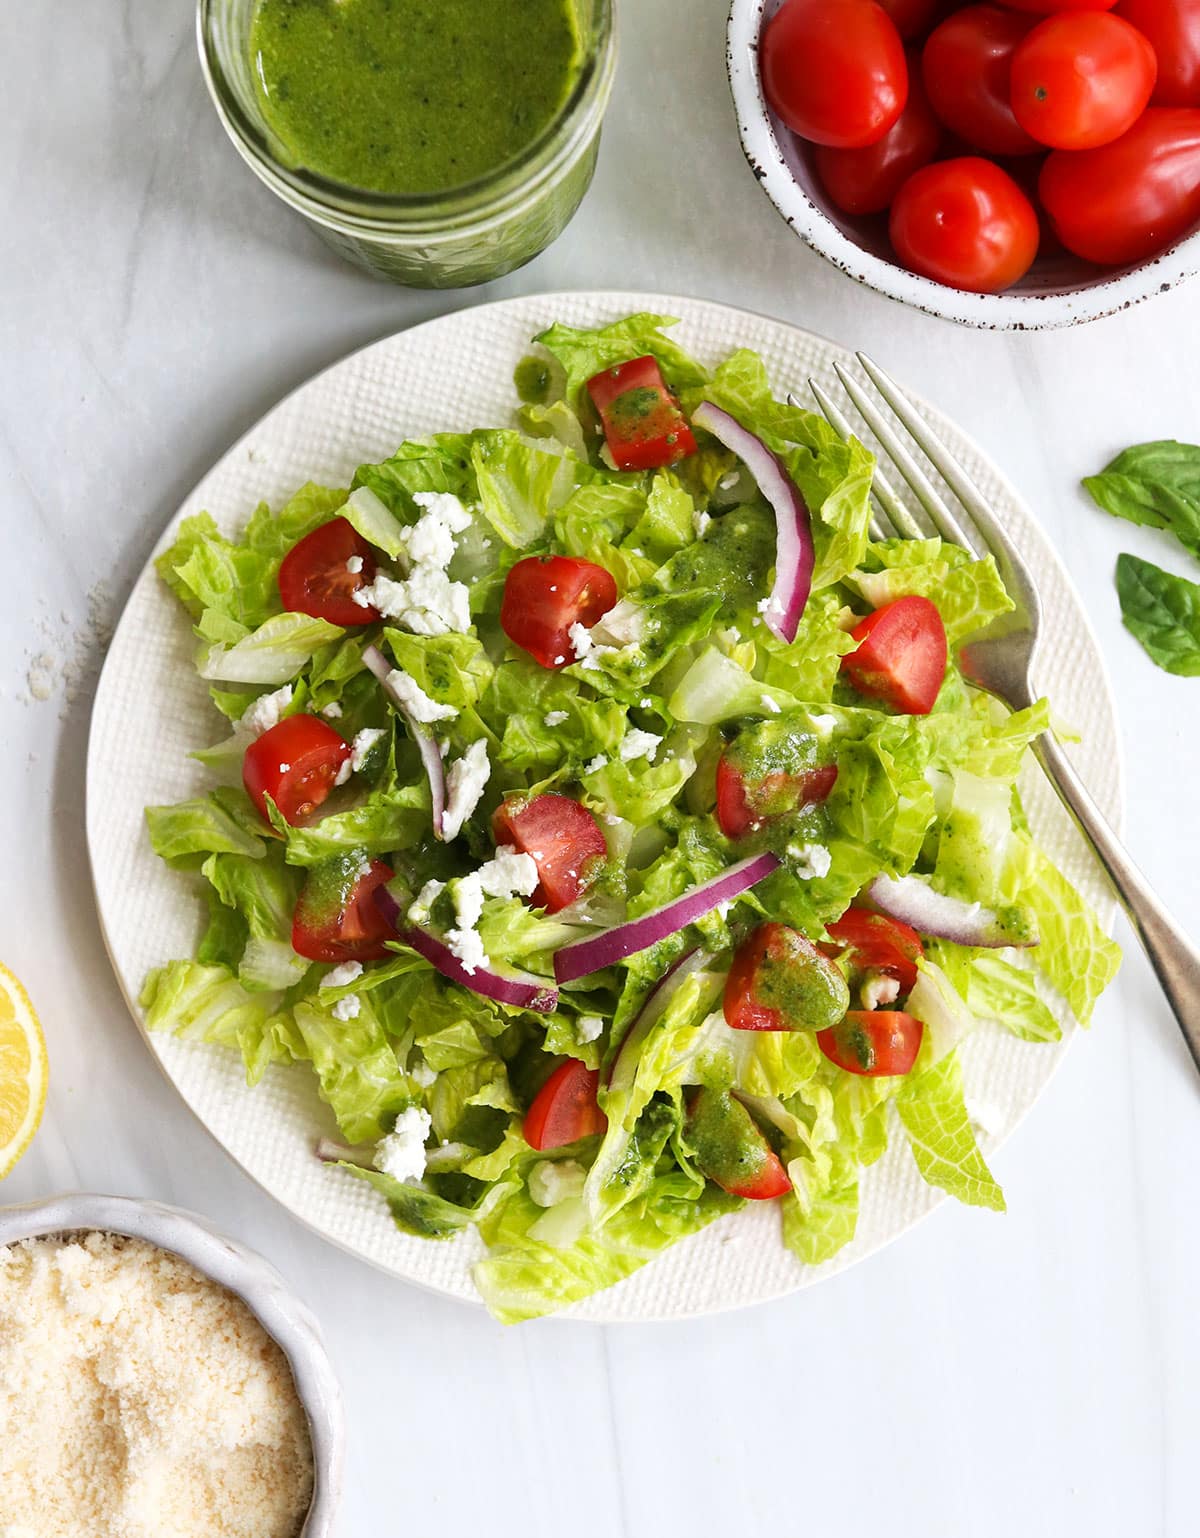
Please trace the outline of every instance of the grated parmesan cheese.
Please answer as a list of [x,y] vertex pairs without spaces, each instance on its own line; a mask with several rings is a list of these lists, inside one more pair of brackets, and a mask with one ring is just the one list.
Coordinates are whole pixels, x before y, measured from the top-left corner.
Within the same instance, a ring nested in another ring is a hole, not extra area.
[[178,1257],[143,1241],[92,1232],[79,1238],[29,1240],[0,1250],[0,1532],[34,1532],[38,1538],[79,1538],[83,1533],[128,1538],[296,1538],[311,1502],[314,1466],[307,1423],[285,1356],[244,1303]]

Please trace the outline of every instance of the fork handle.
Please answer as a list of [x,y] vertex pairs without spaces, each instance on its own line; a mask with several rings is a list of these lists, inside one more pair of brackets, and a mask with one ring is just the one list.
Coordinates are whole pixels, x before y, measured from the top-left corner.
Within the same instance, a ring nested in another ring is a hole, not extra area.
[[1200,1069],[1200,953],[1164,907],[1101,812],[1059,744],[1048,733],[1033,743],[1033,751],[1070,815],[1095,852],[1161,984],[1196,1065]]

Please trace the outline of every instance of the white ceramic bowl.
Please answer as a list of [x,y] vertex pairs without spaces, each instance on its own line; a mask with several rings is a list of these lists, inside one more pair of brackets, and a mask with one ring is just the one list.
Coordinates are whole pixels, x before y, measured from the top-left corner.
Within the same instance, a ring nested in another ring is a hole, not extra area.
[[884,215],[860,221],[841,214],[827,201],[812,168],[808,150],[767,108],[760,83],[757,43],[766,20],[778,9],[783,0],[733,0],[727,31],[727,65],[742,145],[754,174],[781,215],[801,239],[857,281],[925,312],[972,326],[994,329],[1047,329],[1079,323],[1116,312],[1166,290],[1200,269],[1200,228],[1168,250],[1145,263],[1126,269],[1098,269],[1066,254],[1040,262],[1017,286],[1000,295],[978,295],[956,290],[907,271],[889,254]]
[[341,1394],[315,1317],[287,1288],[280,1274],[262,1257],[212,1228],[202,1217],[150,1201],[70,1192],[39,1203],[0,1209],[0,1247],[28,1239],[96,1231],[141,1239],[176,1254],[206,1276],[241,1298],[287,1356],[310,1429],[314,1463],[314,1494],[301,1538],[328,1538],[341,1491],[343,1472],[344,1418]]

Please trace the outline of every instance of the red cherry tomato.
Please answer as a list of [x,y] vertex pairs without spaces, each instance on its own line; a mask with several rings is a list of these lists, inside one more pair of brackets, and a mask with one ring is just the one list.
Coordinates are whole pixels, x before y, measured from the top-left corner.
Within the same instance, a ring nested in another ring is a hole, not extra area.
[[800,932],[782,923],[770,922],[759,925],[736,951],[727,979],[723,997],[723,1011],[727,1025],[736,1030],[765,1031],[803,1030],[824,1026],[840,1016],[847,999],[843,976],[830,960]]
[[1018,124],[1012,108],[1010,79],[1012,60],[1018,46],[1033,24],[1029,19],[991,5],[971,5],[950,15],[931,34],[922,52],[922,77],[933,110],[946,126],[972,147],[994,156],[1010,156],[1036,152],[1042,147]]
[[788,0],[765,26],[758,49],[763,87],[769,105],[791,130],[814,143],[841,148],[855,148],[875,143],[894,125],[905,105],[908,89],[908,71],[900,36],[888,15],[874,0]]
[[706,1176],[731,1194],[751,1200],[770,1200],[785,1194],[792,1188],[787,1171],[744,1105],[731,1094],[702,1086],[690,1092],[686,1101],[685,1133],[699,1167]]
[[697,446],[692,430],[678,403],[666,385],[657,359],[649,354],[604,371],[587,380],[587,390],[602,421],[609,450],[619,471],[645,470],[670,465],[695,452]]
[[1027,13],[1046,15],[1069,11],[1109,11],[1113,6],[1116,0],[1005,0],[1006,5],[1013,9]]
[[1200,109],[1150,107],[1122,137],[1096,149],[1077,151],[1054,151],[1047,159],[1039,181],[1040,198],[1062,243],[1076,255],[1104,265],[1123,265],[1143,261],[1172,245],[1200,221]]
[[852,964],[860,970],[882,972],[896,978],[904,995],[916,985],[917,963],[925,955],[919,935],[906,924],[882,914],[852,906],[837,920],[827,925],[828,934],[841,947],[849,950]]
[[1013,285],[1027,272],[1037,254],[1039,235],[1037,212],[1011,176],[992,162],[974,156],[939,162],[917,171],[901,188],[892,205],[888,233],[901,262],[911,270],[951,287],[973,292],[994,293]]
[[554,914],[576,900],[600,876],[609,852],[603,832],[592,813],[579,802],[561,794],[547,793],[522,801],[516,797],[502,802],[493,815],[492,826],[496,847],[509,846],[532,857],[538,867],[539,885],[532,895],[531,903]]
[[924,1028],[922,1022],[907,1013],[883,1009],[870,1011],[849,1011],[840,1024],[817,1034],[817,1043],[824,1055],[845,1071],[863,1076],[892,1077],[908,1074],[919,1053]]
[[1116,15],[1093,12],[1069,12],[1052,16],[1035,26],[1015,51],[1011,73],[1012,107],[1021,126],[1042,144],[1065,149],[1088,149],[1113,141],[1130,128],[1149,102],[1157,71],[1154,49],[1140,32]]
[[947,636],[939,612],[928,599],[911,595],[886,604],[862,621],[850,634],[858,644],[855,651],[842,658],[841,666],[856,688],[907,714],[927,714],[932,708],[944,680],[948,658]]
[[1156,85],[1151,100],[1154,105],[1200,108],[1200,0],[1119,0],[1115,13],[1129,22],[1147,38],[1156,54],[1158,69]]
[[826,800],[836,782],[838,771],[836,765],[821,766],[795,774],[777,772],[768,774],[754,784],[748,784],[727,750],[718,761],[716,773],[716,817],[722,832],[729,839],[740,839],[758,830],[767,822],[806,806],[818,804]]
[[617,603],[617,586],[610,572],[594,563],[576,558],[557,555],[548,557],[529,557],[515,563],[506,578],[500,613],[501,625],[507,637],[544,667],[554,669],[572,664],[577,659],[569,632],[576,622],[589,629]]
[[386,944],[396,936],[375,900],[375,891],[392,879],[393,872],[383,861],[373,861],[366,872],[359,875],[357,865],[348,859],[344,862],[326,862],[334,868],[315,867],[302,891],[293,916],[292,947],[300,956],[317,961],[335,963],[350,960],[366,961],[383,959],[392,954]]
[[891,19],[902,39],[909,41],[923,35],[930,28],[943,0],[877,0]]
[[286,821],[293,825],[302,825],[326,799],[344,765],[352,756],[351,746],[326,722],[305,712],[282,719],[248,746],[243,759],[243,784],[264,818],[268,818],[266,798],[270,797]]
[[526,1142],[538,1151],[564,1146],[582,1138],[603,1133],[607,1125],[606,1117],[599,1107],[597,1097],[599,1074],[578,1060],[569,1059],[555,1070],[536,1095],[525,1117],[523,1131]]
[[376,622],[383,616],[372,606],[361,607],[353,601],[353,594],[370,585],[376,576],[376,561],[371,547],[346,519],[339,517],[317,528],[292,547],[281,563],[278,579],[282,602],[287,611],[305,613],[343,627],[359,626]]
[[837,207],[850,215],[866,215],[887,209],[905,179],[935,158],[942,138],[941,125],[930,106],[918,73],[911,73],[907,104],[894,125],[875,143],[858,149],[842,149],[819,146],[813,151],[813,161],[824,191]]

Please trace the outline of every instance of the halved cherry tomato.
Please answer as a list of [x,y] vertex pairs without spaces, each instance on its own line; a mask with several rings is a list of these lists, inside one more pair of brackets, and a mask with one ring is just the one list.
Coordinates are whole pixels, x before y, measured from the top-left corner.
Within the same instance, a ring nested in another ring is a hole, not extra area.
[[1200,220],[1200,109],[1150,107],[1126,133],[1111,143],[1091,150],[1051,152],[1038,179],[1041,200],[1063,245],[1076,255],[1104,265],[1124,265],[1142,261],[1171,246]]
[[849,991],[841,971],[799,931],[776,921],[759,925],[737,950],[725,984],[722,1009],[728,1026],[737,1030],[773,1031],[822,1029],[840,1019],[849,1003]]
[[1156,85],[1151,100],[1155,106],[1200,108],[1200,0],[1118,0],[1115,13],[1128,21],[1148,39],[1156,55],[1158,68]]
[[[877,0],[896,27],[902,39],[909,41],[923,35],[930,28],[943,0]],[[912,79],[912,73],[910,68],[910,84]]]
[[508,638],[546,668],[555,669],[569,665],[577,659],[569,632],[576,622],[589,629],[618,602],[615,580],[606,569],[586,560],[556,555],[548,557],[529,557],[515,563],[506,578],[500,613],[501,626]]
[[282,719],[248,746],[243,759],[243,784],[264,818],[268,818],[266,797],[270,797],[286,821],[293,825],[302,825],[326,799],[343,767],[352,756],[351,746],[326,722],[305,712]]
[[863,1076],[890,1077],[908,1074],[919,1053],[924,1028],[921,1021],[902,1011],[880,1009],[868,1011],[849,1011],[840,1024],[817,1034],[817,1043],[824,1055],[845,1071]]
[[578,1060],[569,1059],[552,1073],[535,1097],[525,1117],[523,1135],[530,1146],[539,1151],[564,1146],[587,1136],[602,1134],[607,1126],[607,1120],[597,1101],[599,1074]]
[[374,860],[364,874],[357,854],[329,859],[311,870],[293,915],[292,948],[300,955],[311,960],[328,962],[380,960],[391,955],[386,944],[396,936],[375,900],[376,890],[392,879],[393,872],[383,861]]
[[924,954],[922,943],[917,932],[902,922],[863,908],[851,907],[837,920],[825,926],[832,939],[850,951],[852,964],[863,971],[884,972],[898,981],[901,993],[906,994],[915,986],[917,979],[917,964]]
[[529,901],[553,914],[576,900],[600,876],[609,853],[604,834],[592,813],[579,802],[558,793],[547,793],[524,800],[515,797],[502,802],[493,815],[492,830],[497,847],[509,846],[532,857],[538,867],[539,883]]
[[944,624],[935,606],[924,597],[910,596],[895,600],[872,613],[850,633],[858,648],[841,659],[841,667],[858,690],[883,700],[897,710],[910,714],[927,714],[932,709],[944,679],[949,658]]
[[656,357],[648,354],[604,371],[587,380],[587,390],[602,421],[609,450],[619,471],[645,470],[670,465],[695,452],[697,446],[692,430],[674,395],[668,390]]
[[378,621],[383,616],[372,606],[360,606],[353,601],[353,594],[374,582],[377,568],[372,548],[345,518],[338,517],[312,531],[291,548],[281,564],[278,576],[280,595],[285,608],[291,612],[305,613],[343,627],[360,626]]
[[908,90],[908,72],[900,35],[886,11],[873,0],[787,0],[764,28],[758,50],[764,93],[771,108],[789,128],[812,143],[841,148],[856,148],[876,142],[893,126],[904,108]]
[[731,1194],[752,1200],[769,1200],[785,1194],[792,1188],[787,1171],[744,1105],[728,1092],[701,1087],[689,1093],[686,1104],[685,1132],[701,1172]]
[[1068,12],[1052,16],[1032,28],[1013,55],[1011,75],[1012,107],[1021,126],[1041,143],[1061,149],[1087,149],[1111,142],[1129,129],[1148,104],[1158,70],[1152,45],[1131,25],[1116,15],[1100,12]]
[[1036,152],[1042,147],[1018,123],[1011,104],[1011,66],[1016,49],[1034,24],[1030,18],[984,3],[955,11],[934,30],[924,45],[922,56],[923,81],[933,110],[944,124],[969,145],[988,154],[1010,156]]
[[918,72],[910,72],[910,88],[907,103],[901,115],[883,137],[870,145],[852,150],[818,146],[813,152],[813,160],[820,182],[831,201],[841,210],[854,216],[880,212],[889,206],[905,179],[935,158],[942,136],[942,126],[930,106]]
[[836,765],[820,766],[793,774],[781,771],[768,774],[754,784],[748,784],[727,748],[718,762],[716,773],[716,818],[723,834],[729,839],[740,839],[757,830],[774,818],[826,800],[836,782],[838,770]]

